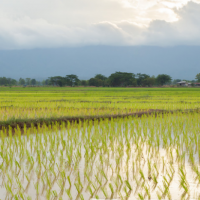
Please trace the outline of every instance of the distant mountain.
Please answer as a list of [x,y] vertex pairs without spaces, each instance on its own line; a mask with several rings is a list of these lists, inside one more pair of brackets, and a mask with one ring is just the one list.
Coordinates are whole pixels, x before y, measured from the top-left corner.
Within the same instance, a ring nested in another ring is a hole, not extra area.
[[145,73],[151,75],[157,75],[162,73],[171,75],[173,78],[188,79],[194,79],[196,74],[200,72],[200,46],[188,46],[166,47],[136,46],[121,47],[117,46],[88,46],[86,47],[80,47],[45,49],[18,50],[0,51],[0,77],[4,76],[18,79],[21,77],[25,78],[27,77],[41,79],[57,75],[64,76],[68,74],[76,74],[83,79],[87,79],[98,73],[103,74],[107,76],[116,71],[139,73]]

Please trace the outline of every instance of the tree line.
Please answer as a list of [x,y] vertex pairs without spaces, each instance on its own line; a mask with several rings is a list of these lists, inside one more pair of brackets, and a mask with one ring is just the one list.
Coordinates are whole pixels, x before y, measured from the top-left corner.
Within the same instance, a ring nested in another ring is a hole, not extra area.
[[58,76],[50,77],[46,80],[46,84],[48,85],[61,86],[59,87],[66,86],[90,86],[103,87],[107,87],[111,86],[112,87],[122,87],[133,86],[133,87],[137,86],[141,86],[143,87],[148,86],[150,87],[155,85],[159,85],[170,84],[172,79],[169,75],[163,74],[159,74],[157,77],[139,73],[138,74],[123,72],[114,72],[116,73],[112,73],[109,77],[107,77],[101,74],[98,74],[88,80],[80,80],[77,75],[71,74],[72,75],[67,75],[64,77]]
[[[3,86],[10,86],[14,85],[27,86],[57,86],[61,87],[66,86],[86,86],[107,87],[128,87],[126,86],[135,87],[149,87],[156,86],[171,85],[175,84],[180,81],[182,80],[180,79],[174,79],[173,82],[171,76],[165,74],[160,74],[157,76],[150,76],[146,74],[137,73],[137,74],[125,72],[116,72],[111,74],[111,75],[107,77],[101,74],[98,74],[88,80],[80,80],[77,75],[71,74],[72,75],[67,75],[63,77],[61,76],[54,76],[42,81],[36,81],[36,79],[26,78],[25,79],[21,78],[18,81],[12,78],[0,77],[0,85]],[[200,82],[200,73],[196,75],[196,81]],[[191,81],[188,82],[195,82],[195,80]]]
[[31,85],[36,86],[34,85],[39,85],[42,83],[35,80],[37,79],[25,78],[26,79],[20,78],[18,81],[15,79],[3,77],[0,77],[0,84],[1,86],[5,86],[20,85],[22,86],[27,85]]
[[[101,74],[97,74],[93,77],[88,80],[80,80],[77,75],[72,74],[64,76],[65,77],[59,76],[49,77],[48,79],[44,81],[45,86],[46,85],[61,86],[59,87],[66,86],[87,86],[106,87],[125,87],[130,86],[135,87],[139,86],[140,87],[150,87],[155,86],[172,85],[176,84],[182,80],[180,79],[174,79],[173,82],[171,76],[165,74],[160,74],[157,76],[151,76],[146,74],[138,73],[137,74],[125,72],[116,72],[111,74],[111,75],[107,77]],[[200,73],[195,76],[196,81],[195,80],[190,81],[188,81],[192,83],[196,82],[197,81],[200,82]]]

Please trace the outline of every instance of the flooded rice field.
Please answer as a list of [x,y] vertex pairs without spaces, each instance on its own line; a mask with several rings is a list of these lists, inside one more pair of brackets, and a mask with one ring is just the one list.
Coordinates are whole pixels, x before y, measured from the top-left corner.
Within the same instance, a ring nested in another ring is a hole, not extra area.
[[200,199],[200,128],[199,119],[200,115],[197,113],[183,114],[181,113],[175,115],[169,114],[157,116],[144,116],[140,118],[128,117],[123,119],[119,119],[96,121],[88,121],[72,124],[64,124],[44,125],[37,129],[35,127],[29,128],[24,127],[24,130],[16,129],[14,135],[11,129],[7,132],[1,129],[0,150],[0,199],[55,200],[73,199],[71,200],[107,199]]

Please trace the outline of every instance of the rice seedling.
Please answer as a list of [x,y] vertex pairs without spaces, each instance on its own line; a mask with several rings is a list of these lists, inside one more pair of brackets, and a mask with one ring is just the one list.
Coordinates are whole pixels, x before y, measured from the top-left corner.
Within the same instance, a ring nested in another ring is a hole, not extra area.
[[70,189],[67,189],[65,190],[70,200],[74,198],[72,196],[70,190]]
[[[0,129],[0,178],[1,182],[0,195],[3,190],[7,191],[7,197],[15,199],[37,199],[88,199],[92,197],[97,199],[108,198],[115,198],[117,194],[121,199],[147,199],[178,198],[182,199],[191,198],[197,199],[200,194],[200,177],[199,173],[200,149],[199,115],[198,111],[183,113],[183,110],[197,108],[199,96],[193,91],[191,96],[178,96],[169,91],[159,93],[152,90],[152,97],[144,100],[145,91],[138,91],[134,97],[128,89],[126,93],[121,92],[114,95],[113,91],[108,92],[102,91],[101,95],[86,91],[88,97],[84,97],[85,103],[81,92],[66,93],[61,91],[56,98],[50,93],[46,93],[47,97],[42,96],[30,97],[18,97],[14,100],[12,108],[1,108],[0,125],[5,123],[5,128]],[[160,114],[144,115],[139,117],[131,116],[122,118],[96,119],[101,116],[124,114],[140,111],[148,111],[150,104],[152,109],[161,109],[167,111]],[[12,123],[20,119],[39,120],[39,123],[32,122],[24,125],[23,129],[16,125],[14,129]],[[58,121],[59,117],[79,117],[78,120],[65,122]],[[40,122],[41,118],[55,120],[49,124]],[[9,102],[3,102],[3,95],[0,103],[5,106],[10,106]],[[167,113],[169,109],[174,110],[182,109],[174,113]],[[85,118],[89,115],[97,118],[92,120]],[[183,104],[179,102],[183,97],[187,103]],[[105,99],[109,99],[110,103],[104,103]],[[6,126],[7,121],[12,127]],[[124,101],[128,98],[129,103]]]

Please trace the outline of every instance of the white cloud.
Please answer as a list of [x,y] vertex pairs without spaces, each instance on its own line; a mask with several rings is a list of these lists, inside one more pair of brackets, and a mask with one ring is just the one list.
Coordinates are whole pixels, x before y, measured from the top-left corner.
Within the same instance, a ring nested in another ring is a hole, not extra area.
[[181,44],[190,45],[200,45],[200,5],[192,2],[190,2],[185,6],[181,9],[175,11],[179,17],[179,21],[172,23],[166,23],[165,21],[161,21],[157,20],[153,21],[145,32],[144,35],[145,41],[143,42],[148,44],[165,45],[183,45]]
[[200,4],[200,0],[188,3],[189,0],[98,0],[36,0],[6,0],[2,0],[0,11],[0,49],[7,49],[29,48],[46,47],[50,47],[82,45],[100,45],[98,44],[110,45],[182,45],[186,44],[191,45],[200,45]]

